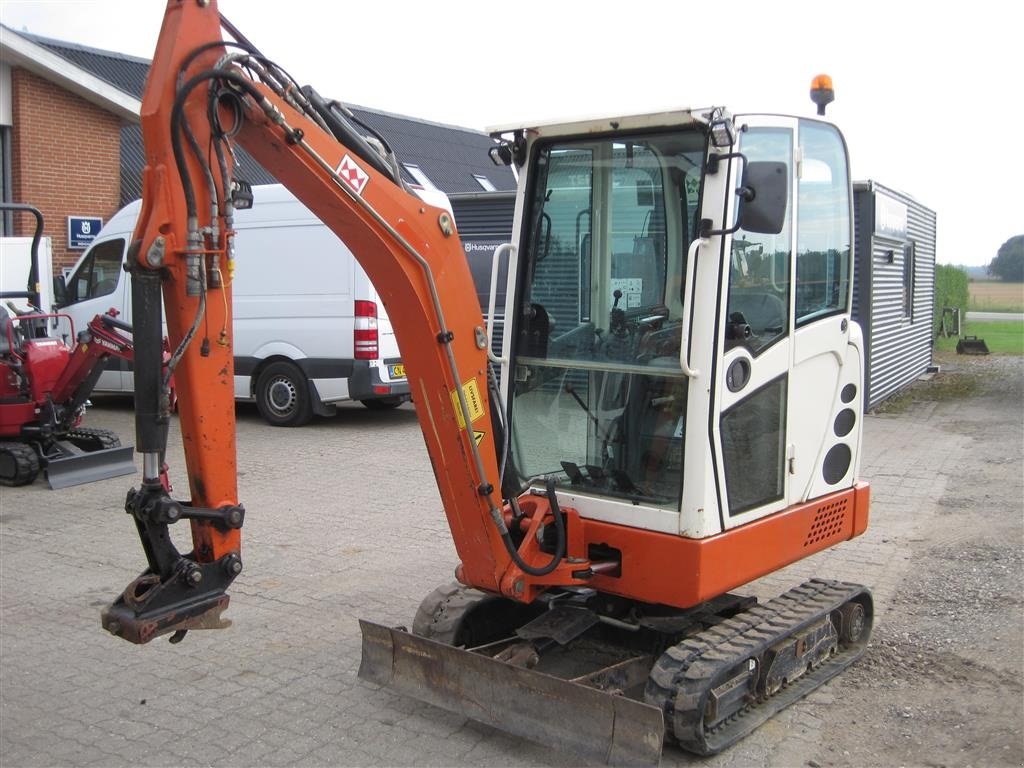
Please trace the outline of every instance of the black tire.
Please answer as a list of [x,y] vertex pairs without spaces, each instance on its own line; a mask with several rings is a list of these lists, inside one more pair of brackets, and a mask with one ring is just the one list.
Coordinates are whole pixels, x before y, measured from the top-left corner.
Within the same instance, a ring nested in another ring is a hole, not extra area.
[[69,431],[65,438],[84,451],[94,451],[121,447],[120,437],[114,432],[109,430],[98,428],[79,427]]
[[403,397],[398,396],[393,397],[386,397],[382,398],[361,400],[360,402],[367,408],[371,410],[376,410],[380,411],[393,409],[399,407],[404,401]]
[[312,416],[312,403],[307,379],[298,367],[288,361],[277,361],[271,363],[264,368],[257,379],[255,393],[257,406],[261,414],[268,423],[274,426],[289,427],[301,426],[309,422]]
[[27,443],[0,441],[0,485],[9,486],[19,486],[31,483],[37,478],[40,469],[39,458],[34,448]]

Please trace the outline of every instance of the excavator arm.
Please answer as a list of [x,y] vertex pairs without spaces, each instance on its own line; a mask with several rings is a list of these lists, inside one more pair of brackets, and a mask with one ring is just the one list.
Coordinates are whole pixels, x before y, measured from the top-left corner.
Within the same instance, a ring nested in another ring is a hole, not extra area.
[[132,333],[131,325],[117,319],[115,309],[107,313],[96,315],[88,324],[84,334],[80,334],[66,366],[53,387],[52,398],[55,402],[64,403],[68,411],[74,412],[85,403],[93,389],[107,359],[115,357],[129,361],[133,359],[133,347],[131,339],[120,332]]
[[[126,508],[136,523],[149,566],[102,615],[106,629],[135,643],[172,631],[179,640],[188,629],[225,626],[226,589],[242,568],[241,533],[244,511],[237,491],[231,306],[231,283],[235,269],[246,269],[244,255],[234,258],[234,209],[252,202],[245,185],[233,180],[232,143],[239,143],[349,245],[381,296],[401,346],[422,432],[461,563],[457,572],[462,583],[527,601],[548,584],[582,584],[589,574],[582,540],[567,541],[563,520],[572,510],[552,514],[554,492],[523,505],[506,505],[501,498],[497,449],[503,443],[489,405],[493,387],[483,322],[471,276],[450,213],[427,204],[404,185],[394,157],[359,134],[345,109],[296,84],[284,71],[265,58],[219,15],[215,1],[169,0],[143,100],[141,118],[147,165],[143,173],[143,204],[130,252],[136,356],[136,443],[144,464],[142,486],[130,492]],[[191,501],[173,501],[159,480],[170,415],[168,381],[175,378]],[[540,551],[532,532],[552,516],[561,526],[561,547],[552,555]],[[168,525],[189,519],[194,551],[180,554],[169,539]],[[173,354],[162,372],[161,307]],[[293,268],[282,253],[280,270]],[[235,39],[223,40],[222,28]]]

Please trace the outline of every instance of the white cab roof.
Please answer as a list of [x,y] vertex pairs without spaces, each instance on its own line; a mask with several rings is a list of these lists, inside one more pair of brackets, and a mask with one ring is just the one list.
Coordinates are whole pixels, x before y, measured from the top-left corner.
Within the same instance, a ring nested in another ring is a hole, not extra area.
[[677,127],[692,124],[707,124],[712,108],[704,109],[676,109],[633,115],[576,118],[551,122],[525,122],[489,127],[486,132],[493,136],[524,130],[534,137],[543,136],[576,135],[591,133],[606,133],[612,131],[625,131],[670,126]]

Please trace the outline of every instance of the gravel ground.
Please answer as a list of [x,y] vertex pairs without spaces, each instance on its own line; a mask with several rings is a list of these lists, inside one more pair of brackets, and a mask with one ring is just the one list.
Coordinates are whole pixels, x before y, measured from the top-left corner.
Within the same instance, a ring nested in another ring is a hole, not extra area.
[[[942,371],[935,379],[915,385],[894,410],[933,409],[931,421],[950,434],[970,438],[971,450],[964,452],[961,467],[938,500],[938,513],[908,542],[910,562],[902,585],[891,597],[884,621],[878,623],[865,658],[845,672],[833,716],[851,727],[835,730],[822,760],[807,760],[806,765],[1014,766],[1024,764],[1024,685],[1024,553],[1024,479],[1024,360],[1018,357],[952,357],[940,360]],[[969,391],[969,395],[949,397],[949,392]]]

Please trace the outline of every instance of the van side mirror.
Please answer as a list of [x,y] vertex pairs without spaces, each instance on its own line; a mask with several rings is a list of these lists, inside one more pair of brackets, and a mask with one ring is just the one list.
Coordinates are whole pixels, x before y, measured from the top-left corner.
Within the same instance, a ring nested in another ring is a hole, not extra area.
[[54,308],[60,308],[66,305],[67,289],[65,278],[62,274],[53,277],[53,286]]
[[741,188],[736,191],[741,199],[737,225],[746,232],[764,234],[780,234],[785,224],[789,196],[788,183],[788,167],[786,163],[770,161],[753,161],[745,164]]
[[254,198],[251,184],[239,179],[232,180],[231,195],[232,204],[236,210],[247,210],[253,207]]

